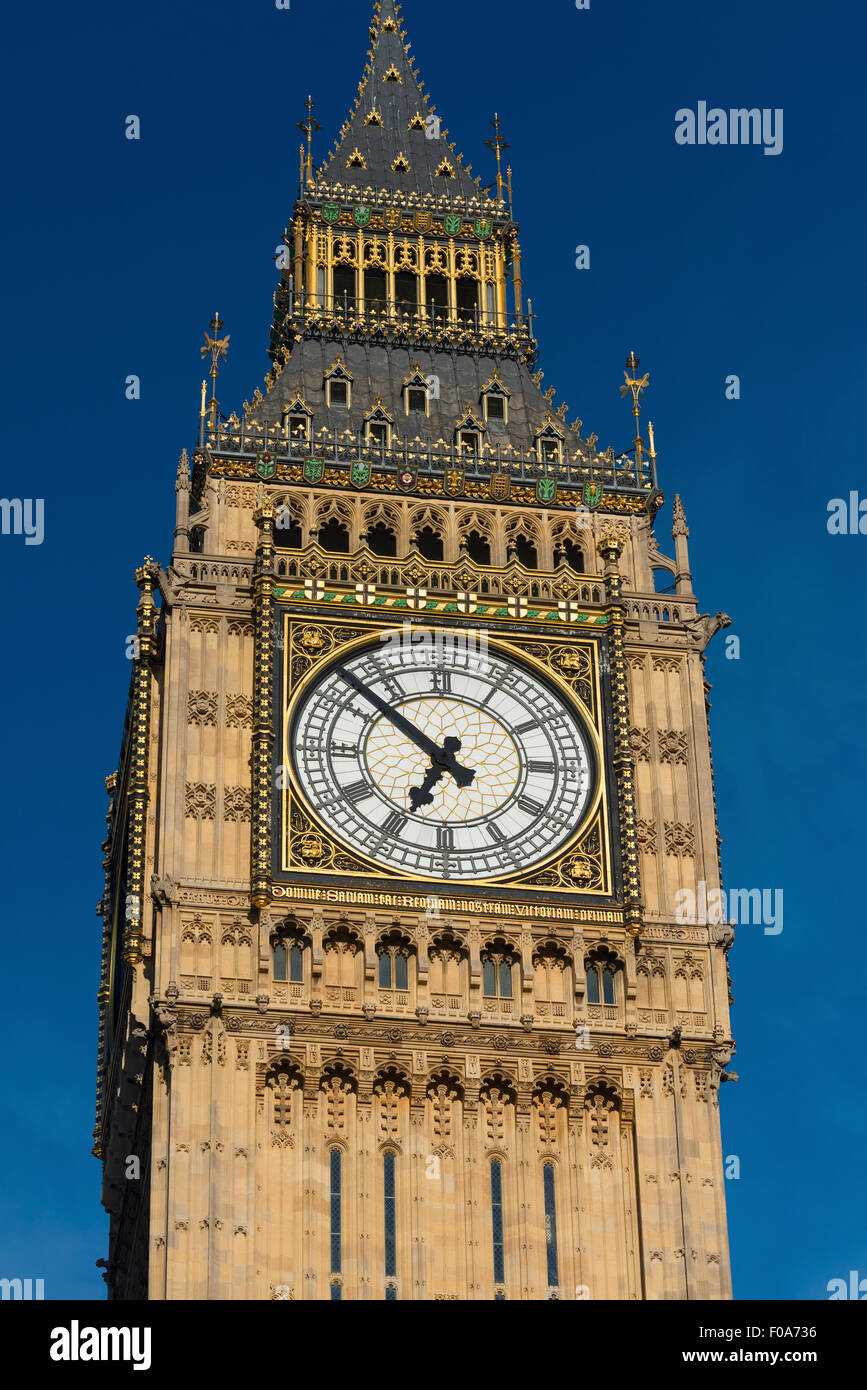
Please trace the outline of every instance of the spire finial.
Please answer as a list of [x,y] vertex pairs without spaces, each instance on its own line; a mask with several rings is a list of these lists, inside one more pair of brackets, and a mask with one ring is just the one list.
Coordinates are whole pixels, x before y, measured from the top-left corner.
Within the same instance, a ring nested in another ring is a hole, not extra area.
[[312,168],[312,139],[314,132],[321,130],[321,126],[313,115],[315,104],[310,94],[305,105],[307,113],[307,119],[298,123],[298,127],[307,137],[307,182],[312,182],[313,173]]
[[216,311],[209,325],[210,333],[204,332],[205,344],[200,350],[202,359],[210,354],[211,362],[209,373],[212,383],[212,392],[209,406],[211,417],[211,427],[212,431],[216,429],[216,417],[219,404],[216,398],[215,391],[219,368],[218,364],[221,359],[226,360],[230,335],[226,335],[223,340],[218,337],[224,325],[222,320]]
[[508,143],[502,138],[501,133],[502,126],[497,112],[491,123],[495,132],[494,138],[486,142],[487,147],[495,151],[497,167],[497,191],[498,201],[502,201],[503,195],[503,181],[501,165],[501,152],[510,147]]
[[635,419],[636,435],[634,442],[636,470],[640,470],[642,462],[642,451],[644,444],[640,434],[640,396],[649,384],[649,372],[639,379],[637,373],[641,361],[632,350],[626,360],[625,385],[620,386],[620,393],[623,398],[631,392],[633,400],[633,415]]

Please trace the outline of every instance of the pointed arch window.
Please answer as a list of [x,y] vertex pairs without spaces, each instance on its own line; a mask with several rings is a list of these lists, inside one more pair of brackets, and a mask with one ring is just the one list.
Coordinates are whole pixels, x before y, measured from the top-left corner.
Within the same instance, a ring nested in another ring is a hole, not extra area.
[[292,944],[289,950],[289,976],[290,982],[297,983],[303,982],[303,947],[297,942]]
[[509,401],[510,393],[500,378],[499,371],[495,370],[483,387],[480,394],[486,423],[492,423],[496,426],[503,426],[508,423]]
[[375,946],[378,956],[378,983],[381,990],[405,992],[409,989],[409,977],[408,964],[410,949],[410,939],[393,930]]
[[404,382],[404,389],[405,407],[407,415],[427,416],[429,412],[430,393],[426,377],[422,374],[419,365],[415,363],[413,372]]
[[287,948],[282,942],[278,942],[274,947],[273,952],[273,977],[276,982],[285,982],[287,979]]
[[553,417],[549,415],[543,428],[537,433],[536,440],[537,455],[540,461],[547,464],[560,464],[562,460],[564,439],[562,434],[553,422]]
[[559,1285],[555,1180],[555,1171],[553,1163],[546,1163],[543,1167],[543,1183],[547,1276],[549,1296],[555,1295]]
[[482,954],[483,994],[486,999],[504,1001],[511,1001],[513,997],[513,971],[516,957],[504,941],[499,940],[488,944]]
[[[342,1154],[339,1148],[335,1147],[330,1150],[330,1267],[332,1276],[342,1274]],[[332,1278],[331,1287],[331,1301],[342,1301],[342,1291],[341,1282]]]
[[[502,1162],[498,1159],[493,1159],[490,1164],[493,1259],[494,1286],[502,1286],[505,1282],[503,1202],[502,1185]],[[503,1301],[506,1293],[499,1287],[495,1292],[495,1301]]]
[[606,957],[602,958],[591,958],[587,966],[587,1004],[601,1004],[611,1006],[616,1005],[615,971],[614,962]]
[[395,1153],[389,1149],[383,1156],[384,1228],[385,1269],[386,1284],[385,1301],[397,1301],[396,1279],[397,1273],[396,1189],[395,1184]]
[[334,363],[325,376],[326,399],[328,407],[332,409],[348,410],[351,404],[352,374],[345,368],[342,357],[338,356]]

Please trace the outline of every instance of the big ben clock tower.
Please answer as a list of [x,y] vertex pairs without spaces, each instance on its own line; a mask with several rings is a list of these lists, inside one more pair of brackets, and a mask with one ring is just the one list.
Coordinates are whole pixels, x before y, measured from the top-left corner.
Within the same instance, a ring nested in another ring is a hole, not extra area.
[[730,1058],[728,927],[683,915],[684,898],[721,887],[703,650],[724,619],[697,613],[682,505],[675,498],[672,558],[659,549],[653,523],[662,503],[652,427],[640,418],[648,377],[630,352],[622,389],[635,418],[634,448],[617,458],[542,388],[499,119],[493,122],[497,180],[489,195],[473,177],[419,81],[397,3],[379,0],[360,93],[328,159],[313,165],[314,108],[308,103],[299,195],[287,233],[264,384],[238,414],[221,413],[215,387],[229,340],[215,315],[203,349],[210,371],[196,448],[181,455],[172,559],[142,564],[132,682],[119,766],[108,782],[96,1144],[112,1228],[106,1279],[112,1299],[477,1300],[722,1299],[731,1297],[718,1097]]

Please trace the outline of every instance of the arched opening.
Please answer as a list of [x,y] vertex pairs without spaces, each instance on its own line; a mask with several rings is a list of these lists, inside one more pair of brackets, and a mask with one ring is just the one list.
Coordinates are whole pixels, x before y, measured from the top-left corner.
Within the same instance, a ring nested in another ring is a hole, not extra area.
[[527,537],[522,534],[516,537],[513,544],[516,557],[525,568],[538,569],[538,556],[536,548]]
[[426,301],[428,312],[435,321],[446,318],[448,314],[448,284],[446,279],[443,275],[434,274],[426,277]]
[[561,543],[556,560],[564,559],[573,571],[580,574],[585,573],[585,563],[583,549],[575,542],[569,539],[564,539]]
[[367,311],[384,311],[386,304],[386,275],[383,270],[375,269],[369,269],[364,272],[364,287],[365,303]]
[[395,297],[399,311],[403,313],[416,314],[418,301],[418,294],[417,277],[411,272],[398,272],[395,276]]
[[476,530],[467,535],[465,539],[467,557],[475,563],[487,566],[491,565],[491,549],[489,541]]
[[331,518],[326,524],[321,527],[318,533],[318,541],[322,548],[333,553],[349,553],[350,545],[349,531],[335,518]]
[[416,535],[415,544],[421,555],[425,558],[432,561],[442,561],[444,557],[444,545],[442,536],[435,532],[432,527],[426,526]]
[[395,533],[383,522],[381,521],[367,531],[367,545],[374,554],[384,557],[397,557],[397,539]]
[[287,548],[300,549],[303,544],[303,536],[302,529],[299,519],[292,515],[285,505],[277,509],[275,528],[275,543],[278,548]]
[[333,291],[335,307],[340,308],[346,303],[348,307],[354,307],[356,292],[356,273],[354,267],[344,266],[334,267],[333,276]]
[[477,318],[478,310],[478,282],[468,277],[458,277],[456,284],[456,301],[458,318],[464,322],[475,323]]

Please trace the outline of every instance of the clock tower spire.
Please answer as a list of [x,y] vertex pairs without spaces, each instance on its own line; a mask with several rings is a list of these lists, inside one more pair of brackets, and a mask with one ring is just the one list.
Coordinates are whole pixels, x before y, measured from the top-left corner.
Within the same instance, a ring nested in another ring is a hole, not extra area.
[[[399,4],[379,0],[359,92],[330,152],[317,164],[313,99],[307,98],[300,190],[284,238],[264,382],[235,410],[215,397],[230,337],[215,314],[200,353],[209,363],[195,446],[177,468],[174,549],[167,563],[141,566],[131,688],[118,768],[111,776],[104,868],[97,1130],[112,1241],[106,1275],[111,1298],[356,1300],[730,1298],[718,1094],[731,1054],[727,957],[732,933],[708,923],[704,905],[721,886],[703,655],[711,630],[693,595],[683,504],[675,500],[673,558],[661,552],[653,527],[662,502],[652,425],[643,439],[640,415],[649,377],[631,352],[621,388],[636,421],[631,450],[603,449],[538,368],[498,114],[484,176],[475,176],[421,83]],[[129,1155],[141,1160],[141,1181],[126,1180]]]

